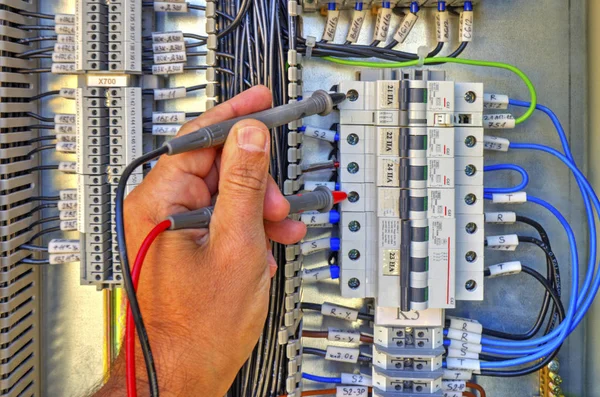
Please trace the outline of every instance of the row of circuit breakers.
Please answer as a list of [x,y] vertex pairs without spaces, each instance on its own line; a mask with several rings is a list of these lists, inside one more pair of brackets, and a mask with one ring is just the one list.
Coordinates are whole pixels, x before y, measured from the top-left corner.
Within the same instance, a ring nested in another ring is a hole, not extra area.
[[[362,72],[362,81],[343,81],[336,88],[348,95],[348,100],[339,105],[340,119],[337,132],[339,140],[339,180],[326,183],[331,188],[340,188],[350,196],[341,206],[339,261],[341,293],[346,298],[377,298],[378,309],[399,308],[404,311],[414,310],[454,308],[457,300],[483,300],[484,224],[483,199],[483,124],[491,122],[490,117],[483,115],[483,85],[478,83],[458,83],[444,80],[445,72],[433,71],[407,70],[387,74],[402,74],[402,79],[378,80],[379,73]],[[321,183],[300,178],[288,181],[288,190],[301,184],[308,190]],[[329,131],[310,127],[305,135],[323,138]],[[305,243],[301,253],[310,252],[309,244]],[[313,244],[315,250],[322,246]]]

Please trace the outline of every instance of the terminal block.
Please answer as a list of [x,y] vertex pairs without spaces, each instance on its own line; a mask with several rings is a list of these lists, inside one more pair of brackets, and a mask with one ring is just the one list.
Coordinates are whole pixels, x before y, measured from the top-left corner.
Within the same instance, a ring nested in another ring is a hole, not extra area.
[[[82,244],[81,277],[82,284],[91,284],[101,288],[122,283],[122,277],[120,260],[116,243],[114,198],[119,178],[127,164],[142,154],[142,96],[140,87],[115,87],[105,88],[93,87],[78,88],[76,97],[78,113],[75,119],[77,135],[77,172],[79,177],[77,210],[80,237]],[[134,172],[129,181],[128,192],[141,182],[143,170],[139,169]]]
[[[110,203],[112,239],[112,261],[114,265],[110,279],[110,283],[120,284],[122,280],[122,272],[116,237],[115,220],[115,202],[116,190],[122,173],[126,166],[142,154],[142,131],[143,127],[142,108],[142,92],[140,87],[112,87],[107,92],[107,101],[109,109],[110,141],[110,163],[107,174],[110,187]],[[126,194],[141,182],[143,176],[142,169],[140,168],[133,172],[128,181]]]
[[441,326],[432,328],[428,327],[386,327],[376,325],[374,328],[374,344],[379,347],[391,349],[391,348],[424,349],[435,350],[443,347],[443,334]]
[[445,350],[443,347],[433,350],[424,351],[423,349],[412,349],[408,348],[398,349],[391,349],[374,346],[373,353],[373,365],[383,369],[394,370],[417,371],[435,371],[442,368],[442,361]]
[[112,72],[119,72],[141,74],[142,70],[142,2],[135,0],[111,0],[108,9],[108,70]]
[[76,54],[75,71],[80,72],[107,70],[107,57],[108,49],[107,42],[108,20],[108,7],[106,1],[98,0],[76,0],[75,25]]
[[442,385],[443,370],[433,371],[409,371],[387,370],[373,367],[373,388],[383,392],[390,392],[403,396],[406,394],[414,393],[416,395],[429,395],[441,391]]
[[77,112],[75,117],[75,129],[77,133],[77,173],[78,177],[77,194],[77,222],[80,234],[81,246],[81,284],[98,284],[103,282],[111,268],[110,253],[111,248],[109,187],[106,182],[109,157],[108,110],[106,106],[105,89],[98,87],[86,87],[76,89],[76,100]]

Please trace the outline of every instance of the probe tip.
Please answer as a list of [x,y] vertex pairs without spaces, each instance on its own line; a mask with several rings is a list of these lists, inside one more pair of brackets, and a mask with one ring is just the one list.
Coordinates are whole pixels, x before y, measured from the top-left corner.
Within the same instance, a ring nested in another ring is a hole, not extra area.
[[334,191],[332,192],[334,204],[340,203],[340,202],[344,201],[347,197],[347,193],[340,191]]
[[330,93],[330,95],[334,105],[336,105],[342,102],[346,99],[346,95],[342,93]]

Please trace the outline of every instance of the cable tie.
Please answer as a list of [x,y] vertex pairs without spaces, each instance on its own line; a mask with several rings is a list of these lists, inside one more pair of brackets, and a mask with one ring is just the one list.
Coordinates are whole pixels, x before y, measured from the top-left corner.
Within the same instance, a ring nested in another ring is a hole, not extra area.
[[428,47],[424,46],[419,46],[418,51],[417,49],[418,61],[417,66],[419,67],[423,67],[426,58],[429,52],[429,51]]
[[308,36],[306,39],[306,53],[305,58],[307,59],[311,59],[312,55],[312,51],[316,44],[316,37],[312,36]]

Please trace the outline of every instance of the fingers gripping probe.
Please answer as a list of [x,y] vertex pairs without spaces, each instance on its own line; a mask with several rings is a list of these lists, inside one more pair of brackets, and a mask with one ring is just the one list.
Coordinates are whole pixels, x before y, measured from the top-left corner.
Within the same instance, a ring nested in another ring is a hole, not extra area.
[[225,141],[233,125],[242,120],[249,119],[255,119],[264,123],[270,129],[284,125],[299,119],[317,114],[324,116],[330,113],[334,106],[345,100],[346,96],[340,93],[328,93],[322,90],[313,92],[312,96],[297,102],[276,107],[252,114],[236,118],[201,128],[194,132],[172,139],[164,144],[168,149],[168,155],[173,155],[197,149],[222,145]]
[[[346,199],[347,195],[345,192],[333,191],[324,186],[318,186],[314,191],[306,193],[289,196],[285,196],[286,200],[290,203],[290,209],[289,214],[294,214],[309,211],[329,212],[334,205]],[[215,207],[211,206],[188,212],[180,213],[171,215],[167,219],[171,221],[171,225],[170,230],[197,228],[208,228]]]

